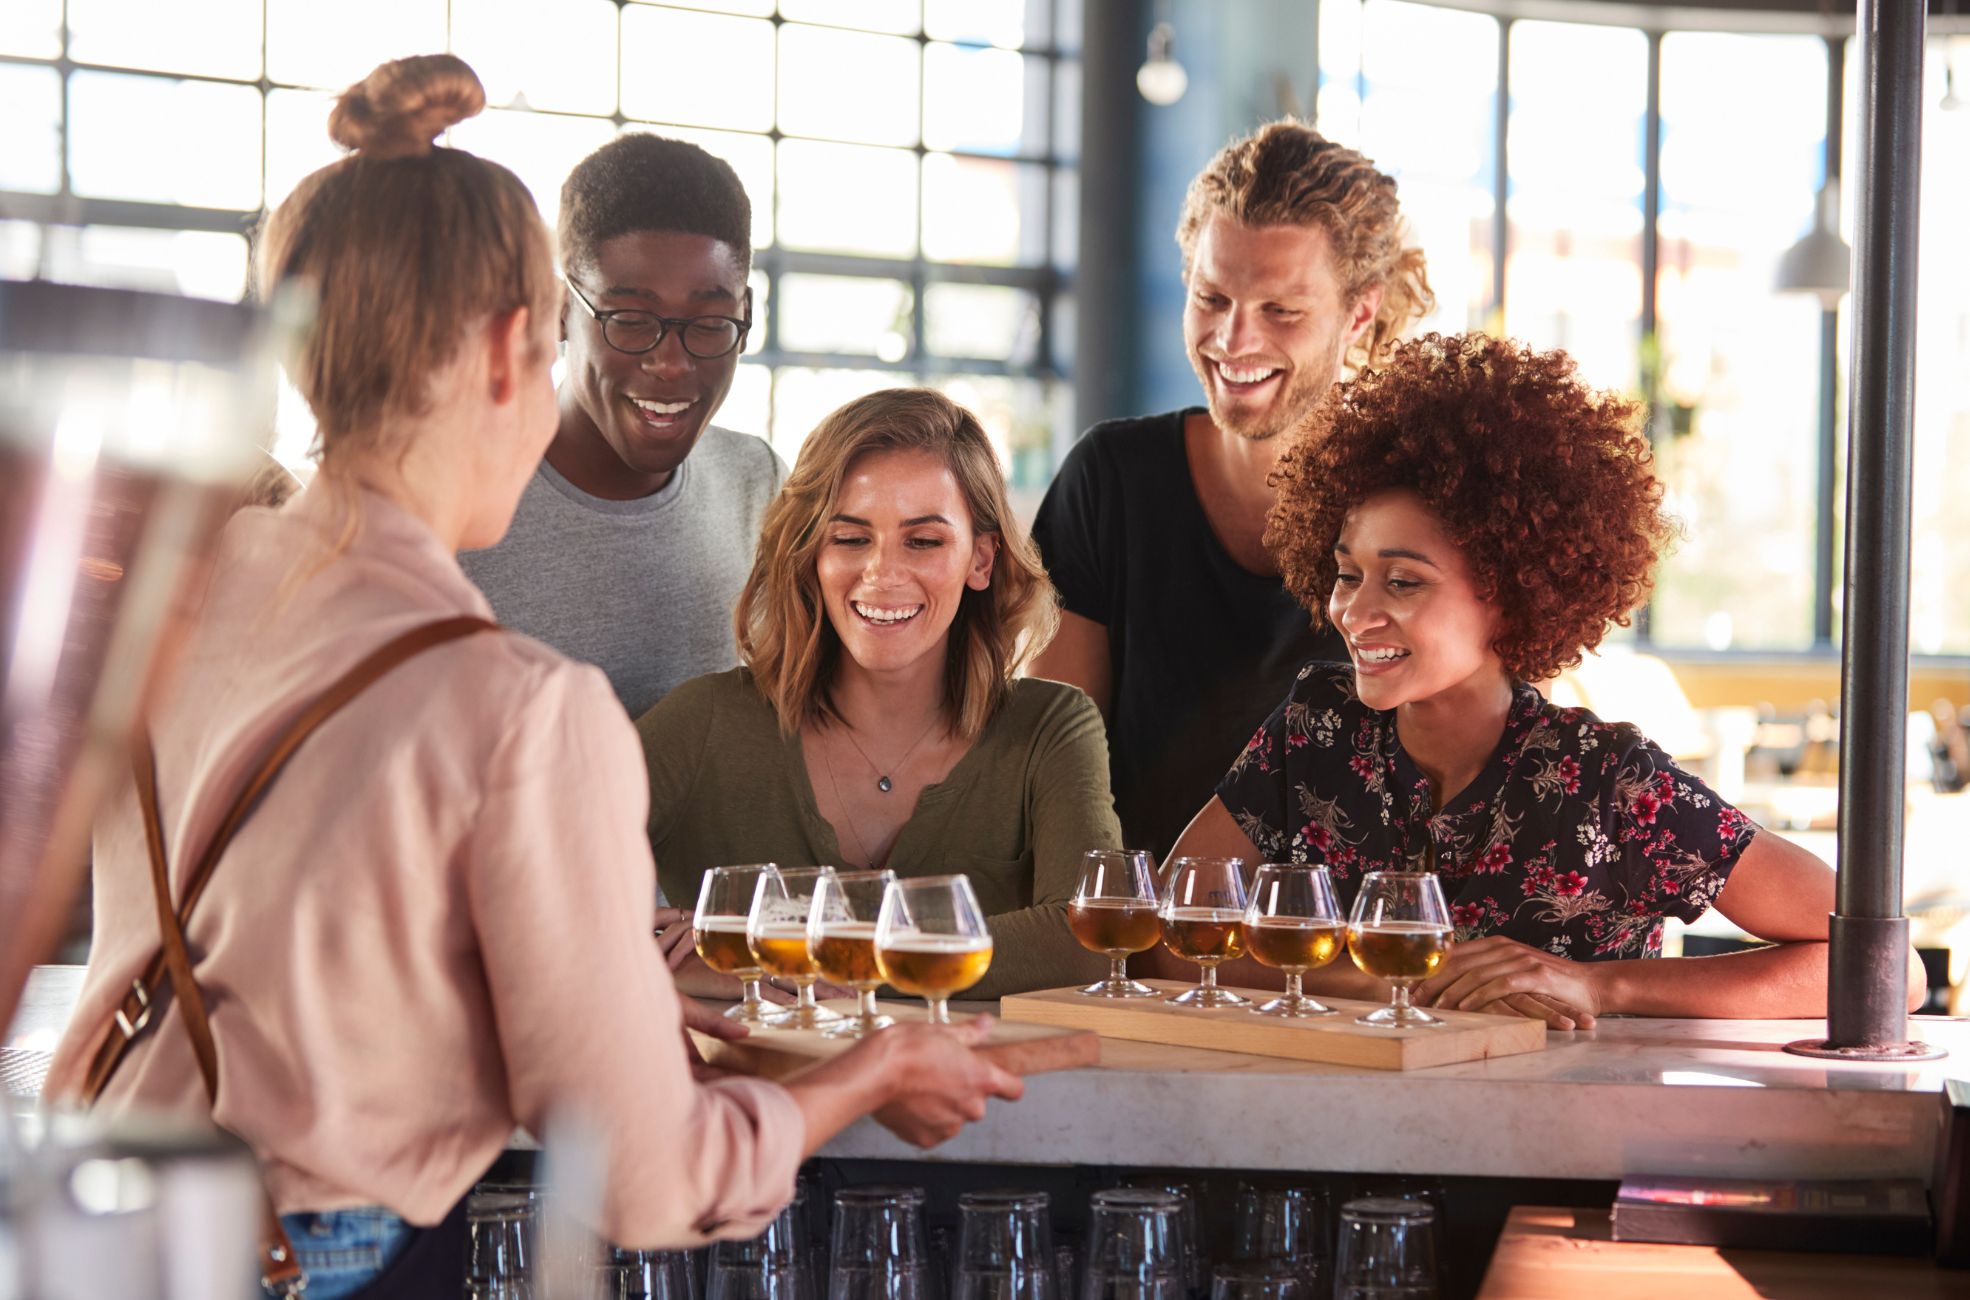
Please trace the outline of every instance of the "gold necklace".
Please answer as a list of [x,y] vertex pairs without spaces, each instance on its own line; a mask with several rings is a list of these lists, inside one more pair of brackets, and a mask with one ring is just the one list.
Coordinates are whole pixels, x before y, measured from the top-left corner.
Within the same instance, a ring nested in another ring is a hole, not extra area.
[[[893,783],[889,774],[873,760],[855,737],[853,726],[844,720],[842,724],[844,733],[877,777],[876,785],[879,791],[886,794],[892,791]],[[941,711],[897,761],[890,767],[890,771],[900,770],[906,761],[931,733],[941,719]],[[831,780],[834,775],[830,767]]]
[[878,869],[880,864],[875,862],[856,826],[840,791],[830,756],[823,746],[824,765],[830,778],[830,786],[843,819],[855,841],[863,861],[870,870]]

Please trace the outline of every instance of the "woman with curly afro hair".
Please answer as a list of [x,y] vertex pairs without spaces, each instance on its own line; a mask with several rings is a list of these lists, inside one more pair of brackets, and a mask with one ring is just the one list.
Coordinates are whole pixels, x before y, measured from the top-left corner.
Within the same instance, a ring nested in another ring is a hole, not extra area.
[[[1385,364],[1334,390],[1280,459],[1265,540],[1294,596],[1344,635],[1351,662],[1308,664],[1185,832],[1174,853],[1325,864],[1345,912],[1369,870],[1433,870],[1451,907],[1455,943],[1442,967],[1415,990],[1418,1004],[1522,1014],[1559,1029],[1590,1028],[1599,1014],[1740,1017],[1819,1016],[1825,1014],[1827,916],[1835,900],[1832,870],[1804,850],[1755,826],[1632,726],[1547,702],[1533,685],[1576,663],[1646,598],[1655,561],[1672,534],[1635,401],[1585,386],[1568,355],[1477,335],[1429,336],[1399,346]],[[1664,916],[1691,921],[1711,906],[1772,946],[1710,958],[1658,962]],[[1385,986],[1338,965],[1306,977],[1313,991],[1374,998]]]

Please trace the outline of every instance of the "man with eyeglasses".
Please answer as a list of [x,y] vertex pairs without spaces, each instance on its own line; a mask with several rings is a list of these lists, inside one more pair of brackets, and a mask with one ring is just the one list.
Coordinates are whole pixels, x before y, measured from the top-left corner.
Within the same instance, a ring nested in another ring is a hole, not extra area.
[[631,717],[641,715],[678,682],[738,663],[731,613],[748,572],[763,513],[787,470],[763,439],[710,424],[729,390],[750,328],[750,203],[731,167],[694,145],[639,132],[619,137],[578,163],[563,186],[558,235],[567,289],[562,325],[566,370],[559,392],[560,428],[523,496],[510,530],[499,546],[460,557],[466,572],[488,597],[501,623],[602,668]]

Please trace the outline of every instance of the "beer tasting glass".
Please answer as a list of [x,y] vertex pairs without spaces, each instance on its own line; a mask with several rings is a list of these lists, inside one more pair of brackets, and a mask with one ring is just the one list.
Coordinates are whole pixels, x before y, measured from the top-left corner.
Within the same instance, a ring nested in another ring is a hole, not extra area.
[[883,979],[875,958],[875,928],[888,887],[897,877],[889,870],[837,873],[818,879],[809,918],[808,944],[821,976],[832,983],[855,990],[858,1000],[857,1015],[828,1025],[822,1032],[834,1037],[860,1037],[895,1023],[891,1017],[878,1013],[875,994]]
[[712,1244],[707,1270],[704,1300],[818,1300],[806,1242],[801,1238],[800,1221],[807,1195],[797,1184],[795,1198],[758,1237],[743,1241],[720,1240]]
[[941,1300],[941,1289],[929,1250],[923,1216],[924,1191],[918,1187],[872,1186],[844,1189],[836,1193],[831,1268],[827,1300]]
[[960,1232],[952,1300],[1062,1300],[1058,1287],[1058,1263],[1049,1220],[1050,1198],[1042,1191],[975,1191],[959,1196]]
[[778,871],[773,863],[715,867],[703,875],[697,908],[693,920],[696,951],[708,969],[740,979],[743,999],[725,1012],[726,1016],[747,1024],[764,1025],[780,1023],[788,1018],[789,1013],[764,1001],[759,986],[764,975],[747,941],[747,921],[761,876]]
[[1245,950],[1242,929],[1247,903],[1241,858],[1182,857],[1171,860],[1160,912],[1162,942],[1178,958],[1198,964],[1202,973],[1200,985],[1168,999],[1179,1005],[1203,1008],[1249,1006],[1251,1000],[1216,986],[1218,963],[1241,956]]
[[1090,1202],[1090,1226],[1084,1246],[1079,1300],[1183,1300],[1187,1293],[1184,1265],[1180,1198],[1168,1192],[1154,1189],[1119,1188],[1095,1193]]
[[1315,1281],[1284,1265],[1248,1262],[1240,1264],[1221,1265],[1213,1271],[1209,1300],[1326,1300],[1318,1295]]
[[1098,850],[1084,852],[1079,880],[1068,910],[1069,927],[1082,947],[1106,955],[1112,964],[1108,977],[1079,991],[1085,996],[1108,998],[1159,997],[1157,990],[1127,977],[1126,960],[1130,955],[1152,949],[1162,936],[1153,859],[1146,851]]
[[1306,972],[1332,963],[1345,945],[1344,931],[1328,871],[1320,865],[1267,863],[1255,875],[1243,924],[1245,950],[1258,962],[1286,973],[1285,995],[1253,1008],[1257,1014],[1290,1018],[1308,1018],[1337,1014],[1334,1010],[1303,993],[1301,981]]
[[1450,947],[1452,927],[1437,877],[1430,872],[1370,872],[1364,877],[1349,917],[1347,940],[1352,960],[1365,974],[1391,982],[1392,1004],[1357,1018],[1357,1023],[1383,1028],[1440,1027],[1447,1022],[1410,1005],[1410,988],[1439,969]]
[[1433,1208],[1425,1202],[1404,1198],[1366,1198],[1347,1202],[1341,1210],[1336,1253],[1334,1300],[1435,1300],[1437,1289]]
[[817,888],[822,880],[835,874],[830,866],[778,870],[759,879],[747,923],[746,937],[751,951],[766,974],[790,980],[796,987],[798,999],[782,1020],[774,1022],[789,1028],[817,1028],[841,1019],[838,1013],[817,1004],[813,987],[820,974],[809,947],[809,917]]
[[881,974],[895,989],[927,999],[930,1022],[949,1024],[948,1000],[952,995],[976,984],[987,972],[993,958],[993,940],[968,878],[960,874],[891,881],[887,888],[876,930],[876,961]]
[[689,1252],[673,1250],[634,1251],[609,1246],[596,1270],[601,1300],[699,1300]]

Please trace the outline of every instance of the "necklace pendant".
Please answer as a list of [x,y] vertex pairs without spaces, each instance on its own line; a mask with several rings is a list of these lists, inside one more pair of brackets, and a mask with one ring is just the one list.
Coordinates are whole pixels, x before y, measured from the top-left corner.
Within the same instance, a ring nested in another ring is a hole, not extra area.
[[885,794],[891,792],[892,788],[892,783],[889,775],[880,775],[877,784],[878,789]]

